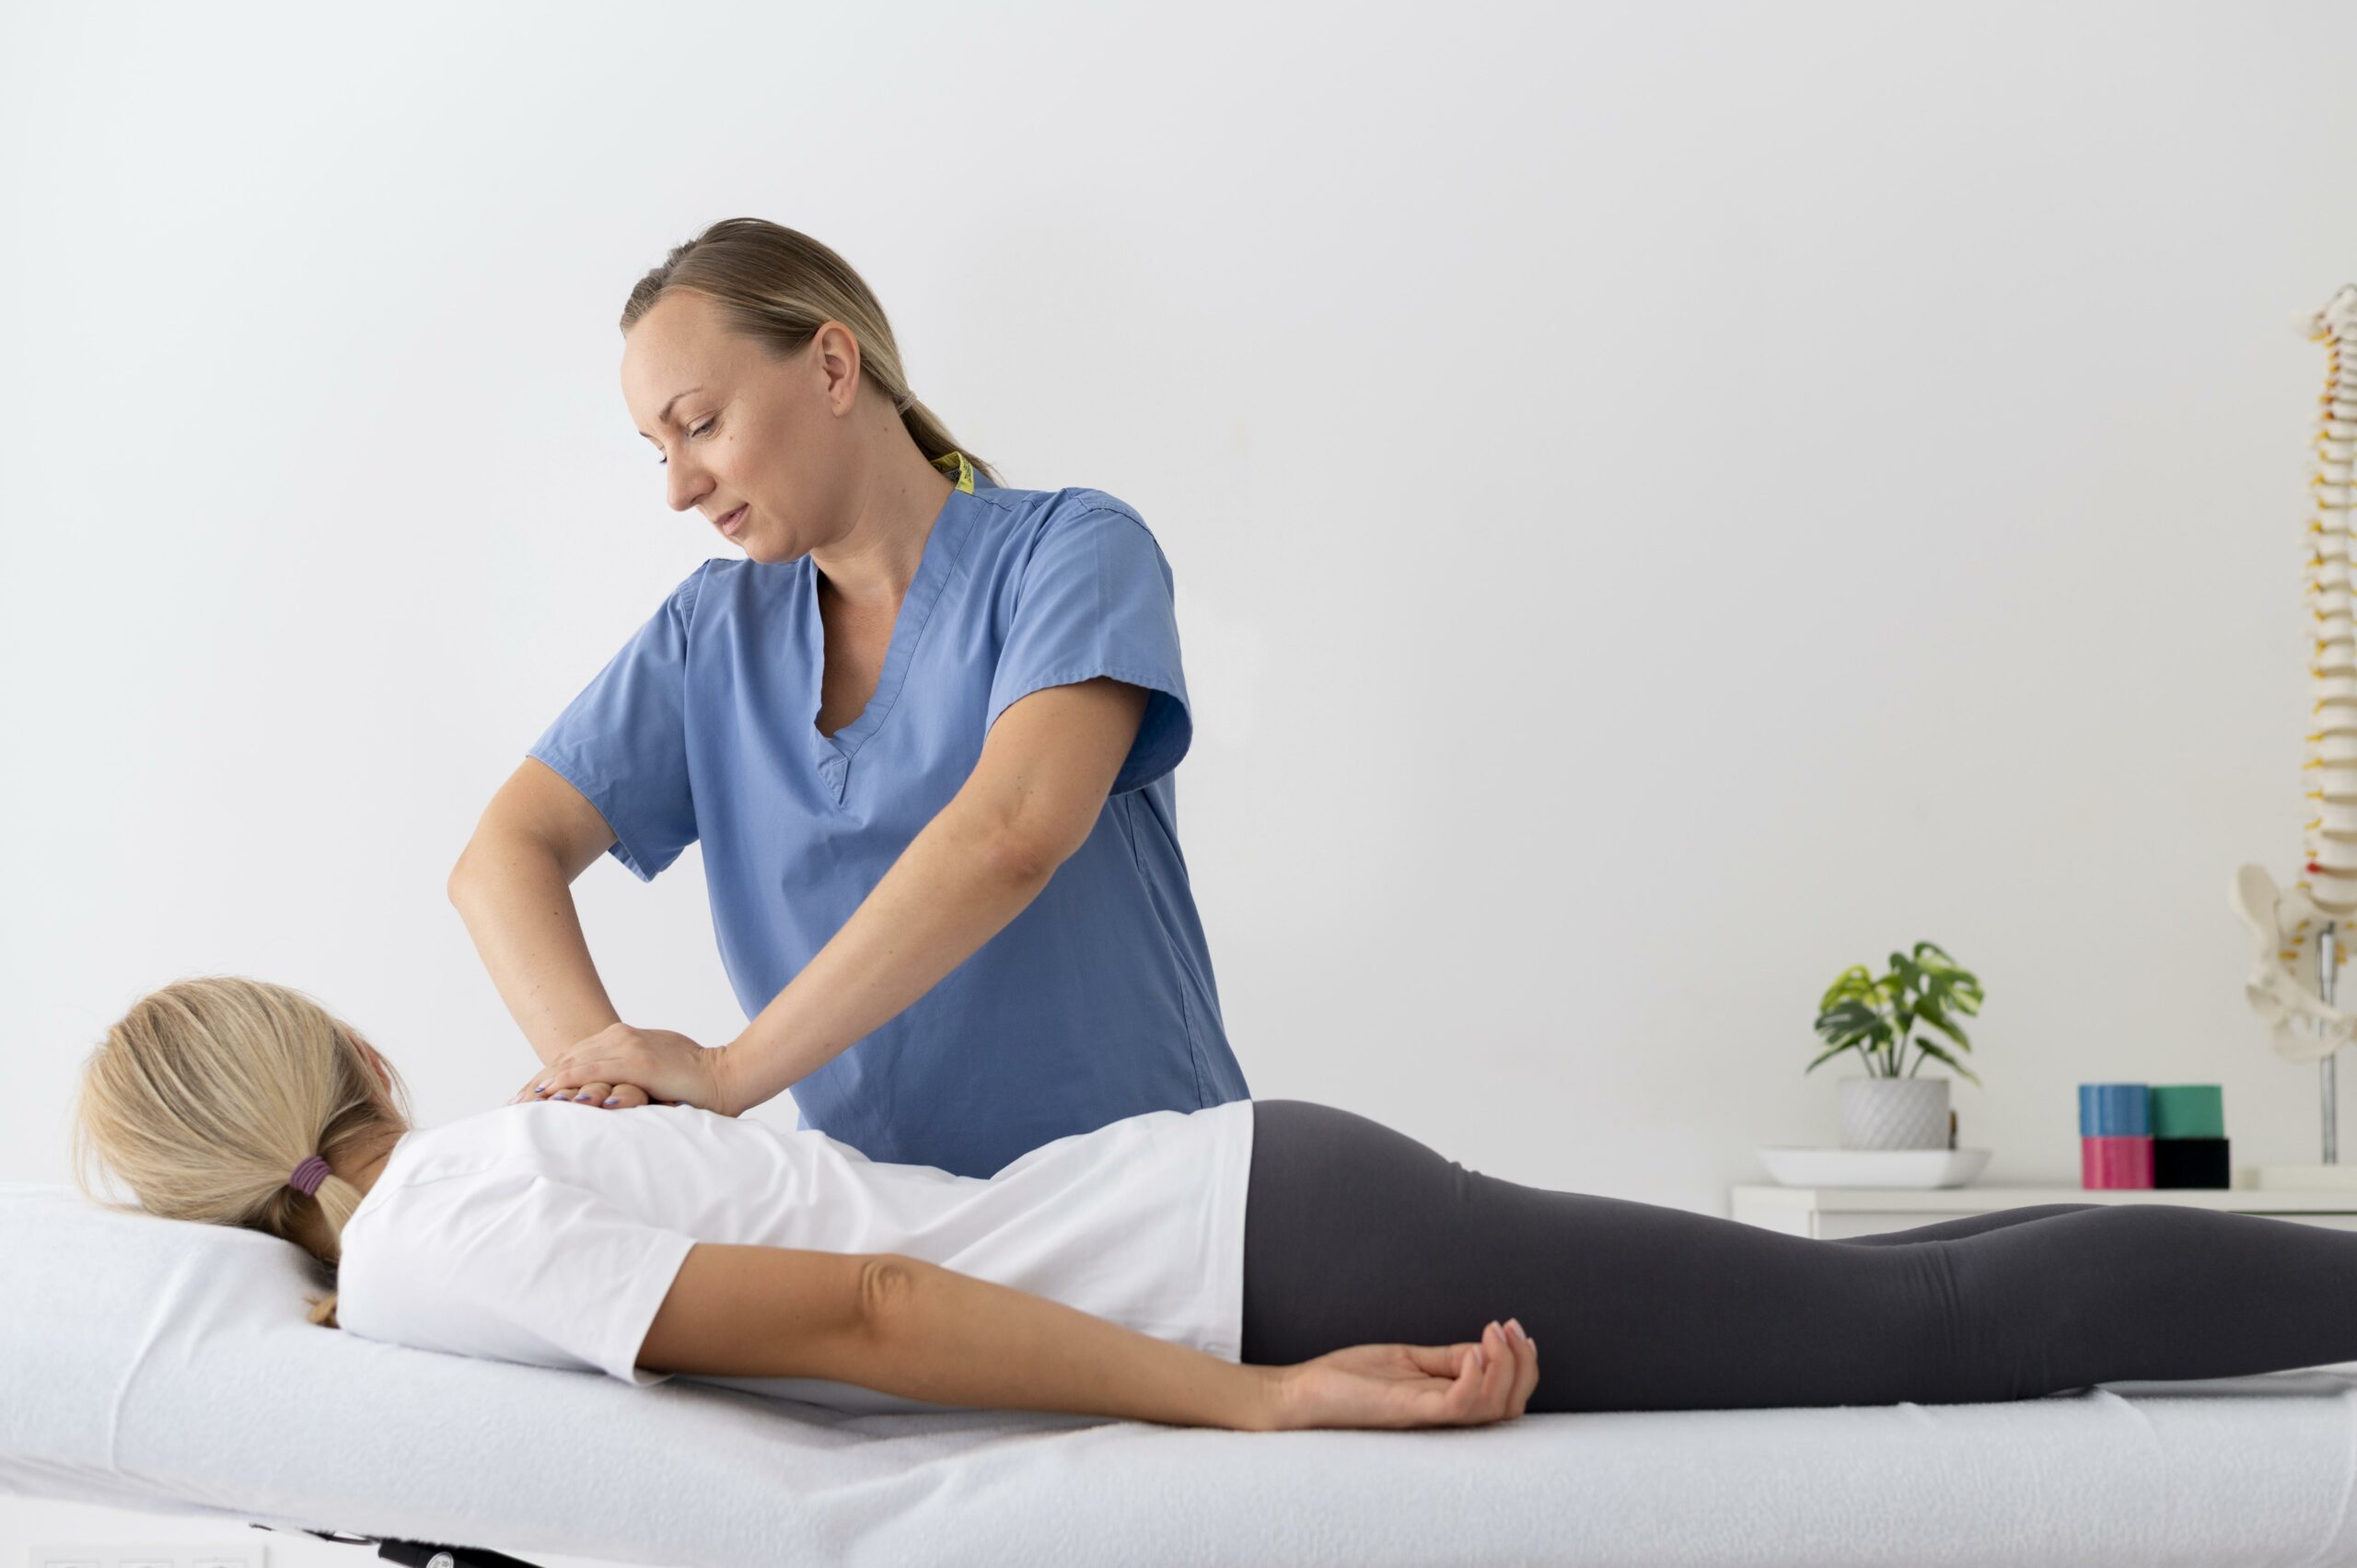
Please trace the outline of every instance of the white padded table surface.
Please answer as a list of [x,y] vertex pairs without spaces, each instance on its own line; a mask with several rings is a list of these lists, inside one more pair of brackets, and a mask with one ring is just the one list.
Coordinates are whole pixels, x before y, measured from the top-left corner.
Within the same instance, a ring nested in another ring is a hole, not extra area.
[[295,1246],[253,1233],[103,1212],[66,1185],[0,1183],[0,1492],[464,1546],[717,1567],[811,1562],[899,1564],[1525,1562],[1901,1568],[1905,1565],[2322,1564],[2356,1562],[2357,1377],[2327,1369],[2177,1384],[2122,1384],[2014,1403],[1527,1416],[1492,1427],[1437,1431],[1254,1434],[994,1411],[851,1416],[686,1378],[636,1390],[608,1377],[377,1345],[306,1323],[304,1295],[326,1275]]

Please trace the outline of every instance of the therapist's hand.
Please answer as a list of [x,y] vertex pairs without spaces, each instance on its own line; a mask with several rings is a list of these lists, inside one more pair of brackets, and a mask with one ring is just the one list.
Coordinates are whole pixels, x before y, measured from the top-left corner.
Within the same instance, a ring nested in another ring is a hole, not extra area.
[[[637,1086],[630,1084],[586,1085],[562,1095],[556,1092],[538,1093],[535,1088],[548,1078],[548,1069],[543,1067],[535,1071],[523,1088],[511,1098],[510,1105],[539,1099],[563,1100],[569,1103],[580,1103],[601,1109],[630,1109],[660,1102]],[[610,1106],[604,1103],[609,1099],[614,1100]]]
[[[608,1097],[621,1101],[614,1109],[629,1109],[638,1104],[691,1105],[733,1117],[738,1114],[726,1073],[727,1047],[706,1048],[677,1031],[638,1028],[620,1021],[566,1049],[532,1077],[511,1103],[535,1098],[570,1100],[601,1109]],[[633,1099],[633,1089],[644,1098]]]

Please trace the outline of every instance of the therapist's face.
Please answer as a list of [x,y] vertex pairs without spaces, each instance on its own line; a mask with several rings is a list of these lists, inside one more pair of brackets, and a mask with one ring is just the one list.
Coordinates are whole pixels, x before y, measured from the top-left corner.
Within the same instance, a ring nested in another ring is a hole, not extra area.
[[[756,562],[786,562],[833,541],[841,519],[855,511],[858,422],[848,417],[862,389],[855,340],[841,323],[827,323],[800,353],[773,361],[759,343],[726,331],[710,297],[690,290],[667,295],[626,335],[621,386],[635,426],[652,443],[664,477],[667,503],[676,510],[697,509],[718,537],[737,544]],[[743,517],[725,535],[716,526],[741,506]]]

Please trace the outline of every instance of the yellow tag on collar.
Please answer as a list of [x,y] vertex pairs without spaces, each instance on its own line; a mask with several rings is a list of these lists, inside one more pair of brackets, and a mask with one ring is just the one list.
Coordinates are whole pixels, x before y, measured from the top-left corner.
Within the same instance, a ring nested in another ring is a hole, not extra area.
[[932,460],[934,466],[956,479],[955,489],[970,494],[974,491],[974,470],[970,462],[960,451],[953,450]]

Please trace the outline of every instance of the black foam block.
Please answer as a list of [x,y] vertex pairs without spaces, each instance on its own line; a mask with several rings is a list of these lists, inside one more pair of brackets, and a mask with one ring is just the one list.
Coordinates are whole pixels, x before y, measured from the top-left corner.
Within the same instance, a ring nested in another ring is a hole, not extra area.
[[2229,1139],[2223,1137],[2156,1137],[2153,1140],[2154,1189],[2224,1189],[2230,1186]]

